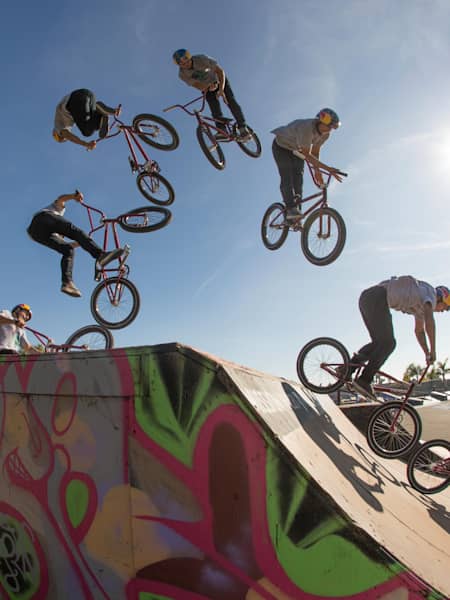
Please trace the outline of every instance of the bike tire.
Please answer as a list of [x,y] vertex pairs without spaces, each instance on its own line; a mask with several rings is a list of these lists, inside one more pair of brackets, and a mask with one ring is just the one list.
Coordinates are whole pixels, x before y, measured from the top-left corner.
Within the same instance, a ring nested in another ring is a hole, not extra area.
[[177,131],[169,122],[162,118],[152,114],[142,113],[133,118],[132,126],[141,140],[153,147],[165,151],[170,151],[176,149],[179,144],[179,137]]
[[[300,381],[305,387],[314,392],[321,394],[327,394],[339,390],[345,383],[348,372],[350,361],[350,357],[348,352],[344,345],[337,340],[327,337],[320,337],[314,339],[309,342],[301,349],[297,358],[296,369]],[[341,367],[341,374],[335,376],[322,368],[324,364],[328,365],[331,369]]]
[[[408,460],[407,471],[407,477],[412,488],[421,493],[429,495],[440,492],[447,488],[450,484],[450,442],[445,440],[435,439],[425,443],[416,450]],[[441,451],[436,452],[437,448]],[[439,471],[439,462],[441,466]],[[436,457],[438,460],[436,464]]]
[[[269,250],[277,250],[284,244],[289,232],[289,228],[287,225],[283,225],[285,222],[285,213],[286,209],[283,204],[277,202],[269,206],[264,215],[261,225],[261,235],[264,246]],[[280,232],[278,236],[275,233]]]
[[226,162],[224,154],[220,145],[215,139],[213,132],[207,127],[199,125],[196,130],[197,138],[201,148],[208,161],[218,170],[224,170]]
[[88,348],[84,349],[78,348],[70,348],[64,349],[64,352],[74,352],[86,350],[104,350],[112,348],[114,345],[114,339],[112,333],[107,329],[99,325],[88,325],[77,330],[69,337],[65,343],[66,346],[87,344]]
[[163,207],[157,207],[148,206],[137,208],[121,215],[117,219],[119,226],[125,231],[133,233],[146,233],[158,230],[169,224],[172,218],[172,214],[171,211]]
[[[138,175],[136,180],[137,186],[142,195],[148,200],[159,206],[167,206],[172,204],[175,198],[175,194],[172,186],[168,180],[159,173],[151,173],[143,172]],[[159,198],[156,194],[160,193],[163,199]]]
[[[136,286],[128,280],[121,277],[112,277],[104,280],[95,288],[91,296],[90,308],[93,316],[97,323],[109,329],[120,329],[126,327],[135,320],[140,308],[140,297]],[[130,293],[130,299],[123,297],[125,289]],[[111,319],[106,316],[108,309],[115,318]],[[109,293],[113,294],[113,303],[110,299]],[[130,306],[124,306],[124,304],[130,304]],[[119,298],[114,299],[119,294]],[[112,290],[109,287],[114,286]],[[121,311],[119,315],[119,308]]]
[[246,141],[240,141],[237,132],[237,128],[235,128],[234,133],[236,137],[236,141],[238,145],[244,153],[253,158],[258,158],[262,152],[262,148],[261,143],[257,135],[251,128],[247,126],[248,131],[251,136],[251,138]]
[[[369,446],[374,453],[385,458],[397,458],[406,454],[411,451],[418,442],[420,438],[422,430],[422,426],[420,418],[417,412],[410,405],[395,401],[386,403],[374,410],[370,416],[367,428],[367,441]],[[390,431],[390,425],[401,409],[401,413],[398,418],[394,431]]]
[[[344,247],[346,239],[346,229],[344,221],[340,214],[336,210],[329,207],[323,207],[315,210],[308,216],[304,223],[301,238],[301,245],[302,251],[307,260],[313,264],[319,266],[325,266],[335,261],[341,253]],[[324,218],[328,220],[324,224],[331,228],[327,238],[320,233],[315,231],[313,226],[318,225],[320,231],[322,229],[324,222]],[[326,244],[336,229],[336,240],[329,250]],[[314,251],[312,247],[314,244]]]

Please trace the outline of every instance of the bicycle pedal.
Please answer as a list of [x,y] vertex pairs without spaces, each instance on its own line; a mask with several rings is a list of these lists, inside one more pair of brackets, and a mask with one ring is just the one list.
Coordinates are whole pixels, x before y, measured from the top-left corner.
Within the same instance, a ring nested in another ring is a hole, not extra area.
[[132,173],[136,172],[137,170],[137,166],[134,160],[130,157],[128,157],[128,158]]

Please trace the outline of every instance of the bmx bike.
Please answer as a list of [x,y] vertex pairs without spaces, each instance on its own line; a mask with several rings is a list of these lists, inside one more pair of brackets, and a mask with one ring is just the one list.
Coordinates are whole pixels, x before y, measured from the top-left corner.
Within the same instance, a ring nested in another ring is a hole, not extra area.
[[127,125],[115,115],[111,116],[107,135],[97,140],[97,142],[115,137],[123,133],[130,152],[128,159],[132,173],[137,173],[136,183],[139,190],[144,197],[155,204],[165,206],[172,204],[175,198],[175,194],[172,186],[168,180],[160,174],[160,168],[157,162],[149,157],[139,140],[144,142],[155,148],[166,151],[176,149],[179,144],[179,137],[173,126],[165,120],[155,115],[143,113],[134,117],[131,125]]
[[[102,267],[95,270],[95,280],[100,282],[92,292],[90,303],[91,312],[97,323],[109,329],[119,329],[128,326],[136,317],[140,308],[140,297],[137,288],[128,278],[130,269],[127,261],[131,248],[125,244],[123,254],[114,262],[115,266]],[[103,211],[92,206],[82,203],[87,211],[90,225],[89,236],[102,229],[104,229],[102,249],[106,252],[108,247],[110,229],[115,249],[121,248],[118,234],[117,225],[127,232],[136,233],[144,233],[157,230],[167,225],[171,219],[171,213],[166,207],[149,206],[133,209],[114,218],[107,218]],[[93,212],[100,216],[100,225],[94,225]]]
[[[322,169],[317,169],[323,176],[323,183],[319,183],[315,177],[314,170],[309,161],[305,159],[313,182],[320,191],[303,198],[298,198],[295,204],[301,213],[297,219],[289,222],[286,219],[286,206],[279,201],[269,206],[264,215],[261,226],[261,235],[264,246],[270,250],[277,250],[283,245],[287,238],[289,231],[299,232],[302,252],[307,260],[316,266],[324,266],[330,264],[338,258],[344,247],[346,239],[346,230],[345,223],[339,212],[328,206],[328,189],[332,176],[329,172]],[[306,202],[315,201],[308,209],[302,209]],[[346,177],[346,173],[339,171],[339,175]]]
[[442,491],[450,485],[450,442],[445,440],[435,439],[422,444],[409,458],[407,466],[407,475],[410,485],[417,491],[423,494],[434,494]]
[[[222,126],[218,127],[214,118],[203,115],[206,101],[206,94],[203,94],[184,105],[176,104],[163,109],[165,113],[176,108],[182,109],[187,114],[196,118],[197,122],[196,134],[200,147],[207,159],[216,169],[221,170],[225,169],[226,161],[225,156],[221,147],[221,143],[237,142],[238,146],[242,149],[244,153],[251,157],[256,158],[260,156],[262,149],[260,141],[257,135],[251,128],[247,126],[248,134],[245,136],[239,136],[238,129],[236,122],[232,119],[224,117],[220,119]],[[187,108],[191,105],[200,102],[199,108],[193,109]],[[216,139],[216,135],[220,135],[220,142]]]
[[99,325],[92,324],[81,328],[77,330],[68,338],[64,344],[56,344],[53,339],[45,334],[27,326],[23,328],[34,335],[38,342],[43,348],[43,353],[73,352],[91,350],[103,350],[112,348],[114,344],[114,340],[110,331]]
[[[422,382],[428,369],[428,365],[423,371],[418,381],[406,383],[382,371],[377,372],[378,379],[386,381],[382,383],[374,383],[372,387],[377,395],[386,394],[399,399],[383,403],[370,414],[366,435],[368,443],[373,452],[385,458],[397,458],[410,452],[419,441],[422,430],[421,420],[417,412],[408,402],[416,385]],[[310,341],[300,350],[296,365],[298,377],[303,385],[312,391],[321,394],[333,393],[343,387],[353,392],[351,377],[352,371],[358,377],[364,365],[352,363],[348,352],[343,344],[332,338],[320,337]]]

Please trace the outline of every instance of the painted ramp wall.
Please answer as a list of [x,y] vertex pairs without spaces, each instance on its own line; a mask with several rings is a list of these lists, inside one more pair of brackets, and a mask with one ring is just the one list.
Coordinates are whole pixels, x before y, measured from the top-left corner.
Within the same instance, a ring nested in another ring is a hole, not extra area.
[[436,600],[450,597],[449,492],[424,499],[405,485],[404,466],[372,457],[363,438],[327,397],[316,397],[296,384],[243,368],[176,344],[63,355],[0,359],[0,598],[17,599],[246,600],[331,599]]

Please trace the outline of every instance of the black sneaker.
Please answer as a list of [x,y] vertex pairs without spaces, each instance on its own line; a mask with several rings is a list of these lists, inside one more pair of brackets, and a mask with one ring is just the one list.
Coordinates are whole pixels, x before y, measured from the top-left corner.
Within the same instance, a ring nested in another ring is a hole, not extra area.
[[73,297],[81,297],[81,293],[79,289],[77,288],[73,282],[74,281],[68,281],[70,282],[63,283],[61,287],[61,292],[62,292]]
[[124,250],[123,248],[118,248],[114,250],[109,252],[105,252],[97,259],[97,263],[98,267],[102,268],[108,264],[112,261],[118,258],[123,254]]
[[346,365],[341,365],[336,368],[336,374],[340,380],[347,381],[345,382],[350,382],[352,378],[352,376],[351,369],[345,366]]
[[376,401],[377,399],[371,384],[360,377],[353,382],[353,388],[359,393],[367,398],[371,399]]
[[111,115],[115,114],[117,109],[112,107],[107,106],[106,104],[101,101],[96,101],[96,108],[100,114],[105,115]]

